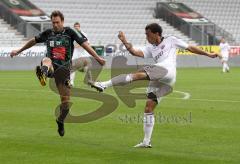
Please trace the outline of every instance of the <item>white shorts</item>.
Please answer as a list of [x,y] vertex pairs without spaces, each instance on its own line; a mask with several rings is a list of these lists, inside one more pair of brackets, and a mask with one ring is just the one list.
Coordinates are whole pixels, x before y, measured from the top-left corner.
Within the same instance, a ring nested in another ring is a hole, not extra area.
[[220,59],[224,62],[227,62],[229,58],[228,56],[222,56],[222,59]]
[[229,58],[229,53],[221,53],[222,59],[220,60],[225,61],[227,62]]
[[71,72],[74,72],[78,70],[81,71],[83,71],[84,68],[87,64],[90,68],[91,66],[91,60],[90,59],[85,57],[80,57],[82,58],[79,58],[72,60],[72,65]]
[[176,68],[165,68],[160,66],[154,65],[150,65],[152,66],[147,66],[143,68],[144,70],[148,75],[150,79],[149,86],[148,84],[147,90],[147,94],[152,93],[157,97],[157,101],[160,102],[161,98],[162,97],[172,92],[176,79]]

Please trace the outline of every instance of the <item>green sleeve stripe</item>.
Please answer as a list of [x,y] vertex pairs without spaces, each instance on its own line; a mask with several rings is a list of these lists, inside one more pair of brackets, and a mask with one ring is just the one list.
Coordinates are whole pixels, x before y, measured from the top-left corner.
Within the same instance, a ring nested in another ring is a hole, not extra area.
[[79,38],[83,38],[83,37],[80,32],[79,33],[76,29],[72,28],[71,28],[77,35]]

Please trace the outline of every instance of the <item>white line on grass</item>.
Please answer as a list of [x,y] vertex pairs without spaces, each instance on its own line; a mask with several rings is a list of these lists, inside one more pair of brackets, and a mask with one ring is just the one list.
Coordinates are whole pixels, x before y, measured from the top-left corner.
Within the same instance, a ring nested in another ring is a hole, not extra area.
[[181,98],[179,99],[184,99],[185,100],[190,99],[191,96],[190,93],[181,91],[174,90],[173,92],[182,94],[185,95]]
[[[174,90],[173,92],[180,93],[184,95],[182,98],[172,97],[164,97],[164,99],[171,99],[182,100],[197,101],[213,102],[219,102],[234,103],[240,103],[240,100],[232,100],[216,99],[205,99],[189,98],[191,97],[190,93],[186,92],[178,91]],[[0,88],[0,91],[8,91],[23,92],[43,92],[54,93],[53,91],[43,90],[34,90],[18,89],[6,89]],[[125,95],[128,96],[130,95]]]

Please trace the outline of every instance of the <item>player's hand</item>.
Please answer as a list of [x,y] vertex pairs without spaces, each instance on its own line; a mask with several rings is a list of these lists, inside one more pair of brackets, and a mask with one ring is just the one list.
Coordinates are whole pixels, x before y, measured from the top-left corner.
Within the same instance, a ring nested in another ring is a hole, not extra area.
[[221,59],[223,58],[221,54],[218,54],[218,58]]
[[99,64],[103,66],[103,64],[104,66],[106,62],[105,59],[101,58],[98,59]]
[[13,57],[18,55],[19,54],[18,50],[14,50],[10,53],[10,57],[13,58]]
[[126,42],[126,38],[124,33],[121,31],[119,31],[118,37],[122,42]]
[[218,58],[222,57],[217,53],[210,53],[209,52],[208,57],[213,58],[220,57]]

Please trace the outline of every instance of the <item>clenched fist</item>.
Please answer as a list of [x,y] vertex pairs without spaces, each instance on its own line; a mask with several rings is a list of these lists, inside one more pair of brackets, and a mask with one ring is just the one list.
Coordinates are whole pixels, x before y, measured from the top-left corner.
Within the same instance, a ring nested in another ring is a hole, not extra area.
[[13,50],[10,54],[11,58],[13,58],[13,57],[18,55],[19,54],[18,50]]
[[126,38],[124,33],[121,31],[119,31],[118,37],[121,41],[122,42],[126,42]]

